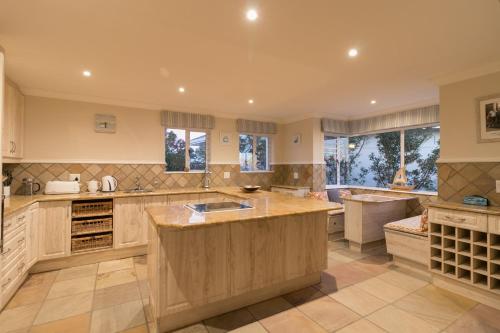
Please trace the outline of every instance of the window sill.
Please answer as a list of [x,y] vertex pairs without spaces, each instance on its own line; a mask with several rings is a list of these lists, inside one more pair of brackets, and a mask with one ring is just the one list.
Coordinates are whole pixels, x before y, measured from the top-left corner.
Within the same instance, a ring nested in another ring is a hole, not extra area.
[[363,186],[347,185],[326,185],[326,189],[331,189],[335,188],[348,189],[350,188],[355,189],[359,189],[372,190],[384,192],[403,193],[419,195],[436,196],[438,195],[438,192],[426,191],[408,191],[394,190],[386,188],[372,187]]
[[245,173],[249,174],[258,173],[274,173],[274,170],[257,170],[253,171],[240,171],[240,173]]

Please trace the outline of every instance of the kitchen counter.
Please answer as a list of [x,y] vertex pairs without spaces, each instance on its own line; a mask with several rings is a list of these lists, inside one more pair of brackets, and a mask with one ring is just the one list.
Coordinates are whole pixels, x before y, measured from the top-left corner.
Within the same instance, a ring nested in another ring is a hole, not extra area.
[[416,198],[414,197],[396,197],[379,195],[369,194],[359,194],[355,195],[347,196],[343,197],[344,202],[345,201],[353,201],[367,203],[379,203],[397,201],[403,201],[412,200]]
[[264,191],[260,191],[253,193],[243,193],[239,189],[231,188],[223,188],[216,191],[224,195],[238,196],[240,198],[233,200],[242,203],[246,203],[254,208],[248,209],[224,211],[204,213],[198,213],[181,205],[175,205],[160,207],[154,207],[147,210],[156,226],[164,228],[172,228],[176,229],[193,228],[217,224],[285,216],[319,212],[324,212],[343,209],[341,204],[311,199],[307,199],[288,196],[281,194]]
[[305,190],[309,190],[312,188],[309,186],[304,186],[286,185],[278,185],[274,184],[270,186],[273,187],[286,189],[297,190],[307,189]]
[[483,207],[485,206],[480,206],[470,205],[459,203],[450,202],[442,201],[436,201],[438,202],[429,203],[428,206],[437,208],[450,209],[462,211],[477,213],[493,215],[500,215],[500,207],[489,206]]

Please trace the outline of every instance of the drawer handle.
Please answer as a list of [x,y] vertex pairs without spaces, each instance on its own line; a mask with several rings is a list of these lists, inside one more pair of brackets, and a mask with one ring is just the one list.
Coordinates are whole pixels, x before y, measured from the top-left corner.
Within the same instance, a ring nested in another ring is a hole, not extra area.
[[21,270],[25,267],[25,263],[24,262],[20,264],[18,268],[19,273],[21,271],[23,271]]
[[466,221],[466,219],[464,218],[459,218],[453,217],[446,215],[444,217],[445,221],[446,220],[457,223],[462,223]]
[[3,289],[9,285],[12,280],[11,278],[8,278],[7,282],[2,285],[2,289]]
[[7,230],[7,228],[11,227],[12,223],[9,223],[4,226]]
[[8,248],[7,250],[2,253],[2,255],[4,255],[8,254],[11,250],[11,248]]
[[20,244],[25,241],[25,238],[24,237],[18,240],[18,244]]
[[25,215],[21,215],[23,216],[19,216],[17,219],[18,223],[19,222],[25,219]]

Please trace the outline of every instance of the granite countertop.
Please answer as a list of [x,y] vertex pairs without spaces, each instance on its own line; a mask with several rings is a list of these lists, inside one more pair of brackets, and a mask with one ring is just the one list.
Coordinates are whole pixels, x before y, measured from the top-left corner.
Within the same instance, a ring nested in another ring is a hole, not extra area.
[[5,216],[9,215],[34,203],[40,202],[57,201],[91,200],[98,199],[132,197],[155,196],[174,194],[184,194],[207,193],[214,193],[218,191],[214,188],[207,189],[199,188],[184,188],[180,189],[155,190],[154,192],[128,193],[124,191],[108,192],[100,192],[93,194],[87,192],[76,194],[68,194],[48,195],[42,194],[30,196],[22,196],[16,195],[6,198],[4,204],[4,212]]
[[469,205],[461,203],[448,202],[444,201],[437,201],[428,204],[429,207],[441,208],[446,209],[450,209],[469,212],[496,215],[500,216],[500,207],[490,206],[481,206]]
[[410,200],[415,199],[415,197],[399,197],[391,196],[387,195],[387,196],[375,194],[358,194],[356,195],[346,196],[342,198],[344,200],[361,202],[368,203],[381,203],[397,201]]
[[307,189],[309,190],[312,188],[309,186],[304,186],[286,185],[280,185],[274,184],[270,186],[272,187],[281,188],[295,190]]
[[255,193],[243,193],[232,188],[227,188],[218,190],[219,193],[238,197],[242,198],[234,201],[251,205],[252,209],[237,210],[213,212],[209,213],[198,213],[181,205],[176,205],[160,207],[155,207],[147,209],[155,224],[159,227],[180,230],[219,224],[268,218],[296,215],[319,212],[324,212],[343,209],[342,205],[335,203],[313,199],[292,197],[282,194],[263,191],[259,191]]

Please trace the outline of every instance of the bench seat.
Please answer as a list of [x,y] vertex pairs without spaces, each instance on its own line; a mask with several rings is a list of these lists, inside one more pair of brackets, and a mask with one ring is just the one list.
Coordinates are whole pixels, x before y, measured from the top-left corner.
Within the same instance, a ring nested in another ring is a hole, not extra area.
[[389,223],[384,226],[385,235],[387,248],[387,252],[394,256],[394,262],[398,265],[421,271],[428,271],[427,267],[429,261],[430,251],[428,243],[428,235],[427,231],[421,231],[420,226],[421,215]]

